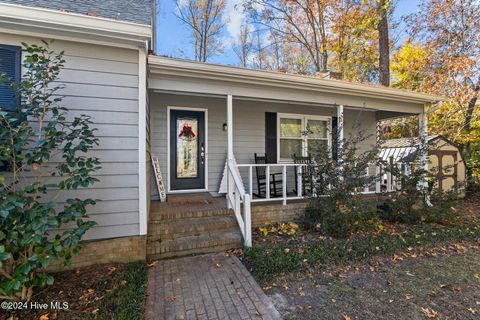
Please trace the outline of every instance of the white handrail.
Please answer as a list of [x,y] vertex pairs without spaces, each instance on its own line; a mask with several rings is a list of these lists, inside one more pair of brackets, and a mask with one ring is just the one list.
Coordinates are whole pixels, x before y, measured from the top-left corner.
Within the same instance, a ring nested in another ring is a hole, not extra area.
[[[227,199],[229,208],[233,209],[243,237],[245,247],[252,247],[251,215],[251,195],[246,193],[240,177],[238,174],[233,161],[228,161],[227,166],[228,170],[227,181]],[[243,218],[242,215],[242,210],[243,212]]]

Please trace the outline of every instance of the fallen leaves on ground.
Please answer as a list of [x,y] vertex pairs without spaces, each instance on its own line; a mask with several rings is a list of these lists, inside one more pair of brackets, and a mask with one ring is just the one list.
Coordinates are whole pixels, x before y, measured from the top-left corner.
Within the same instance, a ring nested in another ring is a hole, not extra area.
[[158,260],[154,261],[148,264],[149,269],[150,268],[154,267],[158,264]]
[[434,319],[432,318],[438,318],[439,314],[438,312],[430,308],[425,308],[421,307],[421,310],[424,315],[428,318]]

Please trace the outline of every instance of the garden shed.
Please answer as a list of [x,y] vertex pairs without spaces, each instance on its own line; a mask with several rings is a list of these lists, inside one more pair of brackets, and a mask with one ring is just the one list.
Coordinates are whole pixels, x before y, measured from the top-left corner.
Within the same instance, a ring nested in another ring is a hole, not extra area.
[[[428,149],[429,159],[428,165],[430,173],[438,178],[438,188],[444,191],[449,191],[455,188],[462,193],[465,189],[466,177],[466,165],[462,155],[458,146],[443,136],[439,135],[427,136],[426,140]],[[380,153],[380,158],[385,161],[396,163],[400,162],[411,163],[416,160],[419,143],[419,138],[402,138],[400,139],[394,139],[386,140],[382,145]]]

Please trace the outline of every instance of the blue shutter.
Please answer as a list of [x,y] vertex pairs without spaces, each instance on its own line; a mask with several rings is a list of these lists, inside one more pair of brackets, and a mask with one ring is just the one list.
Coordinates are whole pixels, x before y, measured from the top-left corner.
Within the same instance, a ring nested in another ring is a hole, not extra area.
[[[16,46],[0,45],[0,73],[6,74],[8,80],[18,83],[20,82],[20,70],[21,66],[20,62],[21,56],[21,48]],[[5,83],[0,83],[0,109],[8,111],[14,111],[19,104],[19,97],[16,96],[14,91]]]

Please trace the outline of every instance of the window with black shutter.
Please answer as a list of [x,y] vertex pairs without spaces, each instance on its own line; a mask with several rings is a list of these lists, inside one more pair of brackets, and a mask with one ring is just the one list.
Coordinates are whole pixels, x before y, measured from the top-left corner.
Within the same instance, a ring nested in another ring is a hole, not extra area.
[[17,46],[3,45],[0,44],[0,73],[6,75],[6,82],[0,82],[0,108],[4,111],[8,111],[12,112],[19,106],[20,99],[15,93],[9,85],[9,82],[13,82],[20,83],[21,55],[21,48]]

